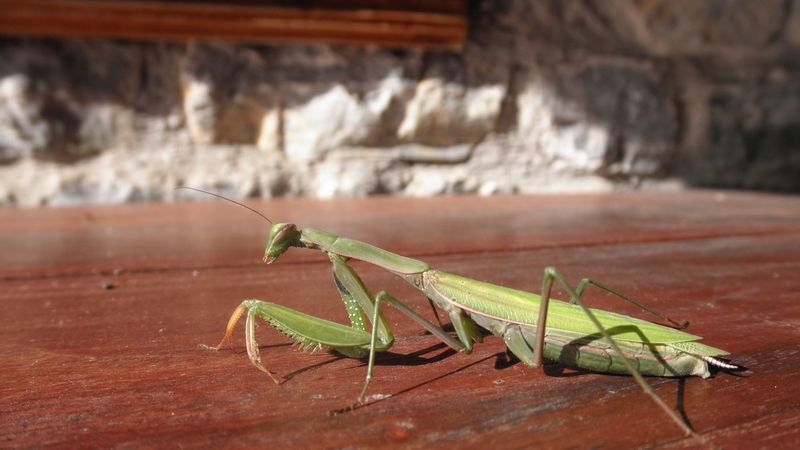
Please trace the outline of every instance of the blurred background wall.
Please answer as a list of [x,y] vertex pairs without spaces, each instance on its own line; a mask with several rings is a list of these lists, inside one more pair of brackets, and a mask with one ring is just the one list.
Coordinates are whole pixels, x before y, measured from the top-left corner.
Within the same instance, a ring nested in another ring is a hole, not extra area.
[[467,193],[593,192],[626,189],[679,189],[687,185],[791,191],[800,190],[800,2],[791,0],[730,1],[718,0],[548,0],[473,0],[466,5],[467,34],[460,48],[312,43],[253,43],[195,39],[191,41],[19,36],[7,33],[0,40],[0,200],[7,205],[68,205],[172,199],[179,184],[208,189],[230,196],[307,196],[323,198],[383,194],[422,196]]

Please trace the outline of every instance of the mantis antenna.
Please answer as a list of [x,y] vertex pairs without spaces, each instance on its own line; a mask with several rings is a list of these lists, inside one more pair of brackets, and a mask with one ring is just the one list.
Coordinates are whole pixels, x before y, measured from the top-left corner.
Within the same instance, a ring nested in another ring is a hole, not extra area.
[[260,212],[239,202],[236,201],[218,194],[207,191],[200,189],[184,186],[180,186],[175,189],[184,189],[191,190],[207,194],[229,202],[244,208],[258,215],[264,219],[271,224],[274,224],[270,219]]

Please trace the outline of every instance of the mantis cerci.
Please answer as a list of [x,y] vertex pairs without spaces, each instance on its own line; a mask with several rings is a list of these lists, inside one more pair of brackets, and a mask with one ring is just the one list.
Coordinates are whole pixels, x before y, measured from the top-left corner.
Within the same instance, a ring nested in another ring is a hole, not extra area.
[[[225,336],[215,349],[232,344],[232,333],[240,318],[246,313],[245,337],[248,356],[253,365],[268,375],[278,385],[277,380],[261,361],[255,335],[255,319],[260,318],[305,348],[332,350],[350,358],[368,358],[366,379],[357,401],[348,410],[364,404],[372,376],[376,352],[385,351],[392,347],[394,336],[380,308],[386,303],[393,306],[457,352],[471,353],[474,343],[482,342],[482,328],[503,339],[507,349],[528,366],[541,367],[544,357],[566,366],[595,372],[632,375],[640,386],[687,435],[698,435],[653,391],[642,375],[665,377],[699,376],[707,379],[710,375],[709,366],[732,370],[741,368],[715,357],[729,353],[698,342],[702,338],[682,331],[689,323],[681,324],[594,280],[584,278],[574,289],[554,267],[544,269],[541,296],[463,277],[433,269],[424,262],[392,253],[369,244],[311,228],[299,229],[295,224],[279,223],[271,226],[263,260],[268,264],[275,262],[290,246],[322,251],[332,263],[333,280],[351,321],[348,326],[311,316],[280,305],[259,300],[245,300],[236,308],[227,325]],[[427,297],[435,314],[438,307],[448,315],[458,338],[452,337],[438,324],[429,321],[385,291],[373,296],[348,262],[351,258],[381,267],[408,282]],[[588,308],[581,298],[585,290],[590,284],[635,305],[675,326],[671,328],[620,314]],[[569,295],[569,302],[551,299],[551,287],[557,282]],[[242,204],[212,193],[192,188],[187,188],[227,200],[252,211],[269,221],[264,215]],[[370,330],[365,320],[371,320]]]

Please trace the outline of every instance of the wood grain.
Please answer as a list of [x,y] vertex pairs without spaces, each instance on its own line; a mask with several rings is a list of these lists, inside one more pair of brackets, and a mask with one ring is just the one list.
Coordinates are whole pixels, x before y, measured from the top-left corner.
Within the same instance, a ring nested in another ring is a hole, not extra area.
[[374,45],[388,47],[435,47],[458,48],[463,44],[467,30],[467,2],[463,0],[440,0],[429,2],[407,2],[383,0],[378,2],[321,0],[300,2],[274,1],[227,2],[194,1],[172,2],[166,1],[20,0],[0,0],[0,34],[31,36],[122,38],[141,40],[220,40],[259,43],[312,43]]
[[[273,301],[346,324],[324,256],[295,248],[270,267],[259,263],[267,227],[254,216],[217,202],[65,209],[0,210],[0,304],[3,320],[0,338],[0,446],[236,446],[321,448],[586,447],[694,447],[628,377],[574,372],[551,362],[542,372],[508,360],[502,342],[490,337],[470,355],[454,354],[404,316],[388,311],[397,339],[394,349],[378,357],[372,392],[391,396],[348,414],[330,417],[326,412],[352,402],[364,381],[365,363],[324,353],[307,354],[294,350],[283,336],[263,325],[258,332],[265,364],[287,380],[278,387],[248,363],[239,328],[234,351],[212,352],[196,346],[217,343],[229,314],[245,297]],[[250,203],[277,219],[328,230],[422,259],[443,270],[522,289],[538,290],[543,266],[555,265],[574,282],[587,275],[599,279],[674,317],[692,321],[689,331],[732,353],[732,360],[751,369],[742,375],[721,373],[711,380],[649,378],[658,393],[716,446],[789,448],[800,439],[800,395],[795,387],[800,373],[800,276],[800,203],[795,196],[694,192],[670,195],[642,194],[581,196],[410,199],[378,198],[333,201],[283,200]],[[431,315],[425,300],[401,281],[375,267],[354,264],[372,290],[387,289],[425,316]],[[638,316],[636,309],[601,293],[589,291],[591,305]]]

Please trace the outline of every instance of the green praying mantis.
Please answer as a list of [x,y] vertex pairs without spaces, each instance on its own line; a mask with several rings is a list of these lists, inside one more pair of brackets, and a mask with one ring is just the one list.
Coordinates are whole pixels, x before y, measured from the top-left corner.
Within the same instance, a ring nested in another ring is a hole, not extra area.
[[[245,333],[247,353],[252,364],[279,383],[261,360],[255,336],[255,318],[261,319],[305,348],[331,350],[352,358],[368,358],[367,373],[363,388],[354,404],[339,411],[350,410],[364,404],[373,373],[375,353],[391,349],[395,338],[382,312],[383,305],[390,304],[457,352],[470,353],[474,343],[482,342],[485,330],[502,339],[510,352],[530,367],[541,367],[544,357],[569,367],[596,372],[632,375],[640,386],[687,435],[698,436],[653,390],[642,375],[665,377],[699,376],[707,379],[710,375],[709,366],[733,371],[741,368],[718,358],[728,352],[697,342],[702,338],[682,331],[689,323],[681,324],[592,279],[583,279],[574,289],[554,267],[544,269],[541,295],[526,292],[475,280],[433,269],[424,262],[399,255],[366,243],[311,228],[300,229],[295,224],[278,223],[271,226],[263,260],[270,265],[291,247],[322,251],[331,261],[334,282],[352,324],[347,326],[319,318],[273,303],[253,299],[243,301],[230,318],[222,341],[213,350],[232,343],[232,333],[237,323],[246,314]],[[373,296],[348,262],[351,258],[378,266],[403,279],[427,297],[438,323],[431,322],[385,291]],[[589,285],[604,290],[672,324],[673,328],[611,312],[588,308],[581,297]],[[448,315],[456,334],[455,338],[444,331],[436,308]],[[569,294],[569,302],[552,299],[550,291],[556,282]],[[251,210],[273,224],[266,216],[247,206],[213,193],[186,187],[223,199]]]

